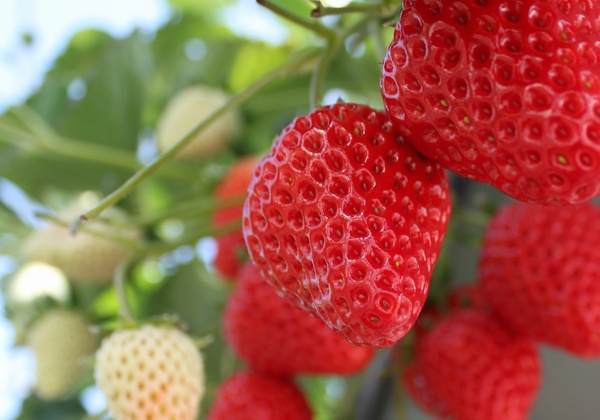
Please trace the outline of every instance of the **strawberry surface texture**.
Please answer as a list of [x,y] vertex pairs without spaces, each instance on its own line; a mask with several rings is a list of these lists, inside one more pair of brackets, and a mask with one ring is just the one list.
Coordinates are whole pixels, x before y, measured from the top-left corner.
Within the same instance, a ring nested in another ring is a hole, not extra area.
[[96,384],[106,397],[108,407],[115,420],[164,419],[195,420],[198,415],[199,406],[204,394],[205,381],[203,359],[193,340],[174,326],[145,324],[139,328],[116,331],[103,340],[102,344],[96,355],[95,376]]
[[576,355],[592,358],[600,356],[600,250],[597,243],[600,236],[600,208],[589,203],[579,205],[555,208],[533,205],[513,204],[503,207],[494,217],[487,228],[482,246],[479,273],[482,292],[491,306],[511,328],[534,339],[566,350]]
[[385,59],[380,84],[385,106],[400,132],[409,137],[417,149],[460,175],[491,184],[503,192],[521,201],[550,205],[572,204],[585,201],[600,193],[600,4],[594,1],[544,0],[507,1],[469,0],[447,2],[440,0],[406,0]]
[[525,420],[537,396],[541,380],[541,361],[534,342],[508,331],[492,314],[472,309],[456,311],[439,323],[420,340],[416,357],[402,378],[406,389],[425,410],[440,417],[461,420]]
[[240,272],[236,288],[228,301],[224,316],[225,335],[227,342],[237,355],[248,363],[253,369],[276,375],[311,374],[351,374],[365,368],[372,358],[373,350],[352,345],[337,334],[320,319],[290,303],[276,294],[273,288],[263,278],[259,271],[252,263],[248,263]]
[[363,105],[340,103],[317,109],[294,120],[275,141],[270,152],[256,168],[244,209],[243,229],[251,258],[280,295],[318,316],[341,335],[354,344],[376,347],[391,346],[411,328],[422,308],[427,294],[430,280],[444,238],[451,209],[450,194],[446,175],[442,167],[419,154],[395,129],[385,114]]
[[254,372],[239,372],[228,379],[218,388],[216,397],[208,414],[208,420],[247,420],[251,419],[270,420],[312,420],[312,412],[303,394],[291,380],[271,376]]

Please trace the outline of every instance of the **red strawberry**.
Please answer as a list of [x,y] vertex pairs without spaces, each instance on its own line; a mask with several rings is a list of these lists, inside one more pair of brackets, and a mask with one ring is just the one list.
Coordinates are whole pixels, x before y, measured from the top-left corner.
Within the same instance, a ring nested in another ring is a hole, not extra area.
[[430,387],[420,367],[415,363],[410,363],[405,369],[403,373],[402,382],[407,392],[422,409],[431,414],[443,418],[448,418],[450,414],[441,401],[437,399],[435,395],[432,394]]
[[397,134],[386,115],[363,105],[339,103],[315,110],[291,123],[275,142],[270,153],[257,167],[244,210],[244,232],[251,257],[266,278],[282,296],[315,314],[352,343],[376,347],[389,346],[405,335],[415,322],[427,295],[430,278],[445,234],[450,211],[450,196],[446,175],[441,167],[420,155]]
[[277,375],[292,375],[297,373],[312,374],[351,374],[364,368],[369,362],[373,354],[372,349],[354,346],[335,333],[323,321],[290,303],[276,294],[274,290],[262,277],[259,271],[252,263],[248,263],[239,274],[237,287],[230,297],[224,315],[224,328],[227,341],[237,355],[244,360],[254,369]]
[[538,392],[541,380],[541,360],[533,342],[509,332],[501,323],[490,314],[474,310],[461,310],[442,321],[421,340],[414,363],[403,378],[406,388],[425,409],[436,414],[459,420],[525,420]]
[[217,391],[217,395],[207,416],[208,420],[246,420],[250,419],[271,420],[312,420],[312,414],[307,402],[302,393],[291,380],[273,377],[255,372],[239,372],[223,383]]
[[460,175],[491,184],[514,198],[532,203],[559,204],[582,202],[600,193],[600,33],[599,29],[600,3],[589,0],[531,0],[500,2],[485,0],[467,0],[447,2],[440,0],[406,0],[383,66],[381,88],[386,108],[402,134],[410,138],[417,149]]
[[479,267],[479,275],[483,292],[492,307],[514,329],[539,341],[562,348],[577,355],[588,357],[600,357],[600,248],[597,243],[600,236],[600,208],[591,204],[553,208],[520,204],[512,204],[501,209],[490,222],[484,238]]
[[463,308],[485,309],[487,305],[486,306],[485,298],[479,284],[466,283],[457,286],[450,290],[450,292],[447,298],[448,306],[449,310],[457,310]]
[[[225,278],[230,280],[234,279],[243,265],[247,252],[243,234],[241,228],[240,230],[219,236],[217,239],[217,253],[215,261],[215,267],[220,274]],[[249,156],[240,159],[234,164],[219,184],[215,192],[216,198],[222,200],[232,199],[245,196],[252,178],[253,171],[259,161],[259,157]],[[217,210],[214,215],[214,223],[216,227],[222,227],[237,220],[241,220],[243,212],[243,204],[233,206]]]

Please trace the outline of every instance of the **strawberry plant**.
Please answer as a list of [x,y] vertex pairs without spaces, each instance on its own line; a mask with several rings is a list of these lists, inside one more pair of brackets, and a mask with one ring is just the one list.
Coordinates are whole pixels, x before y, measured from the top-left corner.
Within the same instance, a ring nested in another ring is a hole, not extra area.
[[[169,0],[169,21],[150,34],[135,31],[121,39],[93,29],[77,33],[28,98],[0,113],[0,252],[14,268],[2,281],[5,313],[15,329],[15,346],[29,346],[36,355],[38,379],[22,405],[20,419],[140,418],[225,419],[368,419],[415,418],[415,410],[457,420],[552,418],[593,418],[594,397],[572,401],[551,396],[567,382],[552,379],[567,360],[580,368],[569,390],[599,379],[587,363],[599,357],[598,227],[600,183],[599,8],[593,1],[541,0],[495,2],[488,0],[368,0],[340,3],[315,0],[236,2]],[[99,390],[106,400],[104,411],[92,410],[86,396]],[[258,27],[267,28],[267,36],[257,40]]]

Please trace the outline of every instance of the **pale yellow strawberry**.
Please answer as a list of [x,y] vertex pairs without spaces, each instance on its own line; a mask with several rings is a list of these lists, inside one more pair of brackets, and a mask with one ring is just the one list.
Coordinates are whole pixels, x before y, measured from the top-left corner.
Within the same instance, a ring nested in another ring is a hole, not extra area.
[[41,399],[52,400],[60,398],[67,394],[80,379],[89,362],[88,358],[95,352],[98,346],[98,340],[96,336],[90,329],[91,325],[82,314],[68,309],[51,309],[33,324],[26,338],[26,343],[32,350],[35,356],[36,364],[36,379],[35,392]]
[[[162,153],[183,137],[200,122],[204,120],[229,100],[229,94],[219,89],[202,85],[196,85],[185,88],[173,97],[167,104],[159,120],[157,127],[157,147]],[[186,159],[205,159],[216,155],[226,149],[232,137],[239,131],[240,117],[236,111],[230,111],[223,115],[199,133],[179,152],[178,157]]]
[[193,340],[176,328],[171,326],[145,325],[138,329],[123,330],[115,332],[104,340],[96,356],[95,377],[97,385],[106,397],[108,406],[115,420],[162,419],[192,420],[197,418],[200,402],[204,393],[204,370],[202,357]]
[[[100,220],[91,220],[84,226],[107,237],[98,236],[81,230],[73,235],[66,227],[55,225],[50,225],[34,232],[27,238],[22,247],[22,254],[25,260],[44,262],[62,270],[69,279],[76,282],[91,283],[99,283],[110,282],[118,265],[131,254],[131,249],[117,240],[108,239],[116,235],[134,243],[139,242],[141,236],[138,229],[130,227],[115,227]],[[59,214],[59,217],[66,221],[75,219],[86,209],[76,205]],[[110,209],[102,216],[116,218],[123,218],[122,213],[114,209]]]

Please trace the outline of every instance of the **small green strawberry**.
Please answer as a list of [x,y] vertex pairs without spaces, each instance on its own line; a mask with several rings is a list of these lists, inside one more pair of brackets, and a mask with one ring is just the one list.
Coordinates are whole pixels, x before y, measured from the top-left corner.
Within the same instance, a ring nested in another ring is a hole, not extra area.
[[[198,85],[185,88],[174,96],[167,104],[159,120],[157,127],[157,146],[162,153],[182,138],[198,124],[209,116],[217,109],[223,106],[229,99],[228,94],[219,89],[202,85]],[[224,114],[200,133],[195,136],[178,154],[178,158],[191,159],[205,159],[216,155],[223,151],[239,129],[240,123],[240,118],[237,112],[233,111]]]
[[[131,252],[129,248],[120,242],[83,231],[72,234],[66,227],[55,225],[50,225],[32,233],[23,244],[21,252],[26,261],[38,261],[46,263],[61,269],[70,280],[83,283],[105,283],[110,282],[117,267]],[[85,224],[86,228],[107,236],[121,236],[134,243],[140,241],[141,235],[138,229],[130,227],[119,229],[99,220],[92,220]],[[73,206],[58,215],[64,220],[74,220],[85,210],[78,206]],[[107,217],[122,218],[122,213],[114,209],[105,212]]]
[[90,329],[90,323],[84,316],[74,310],[62,309],[51,309],[34,323],[26,337],[26,343],[32,350],[35,356],[36,364],[36,379],[35,392],[41,398],[47,400],[53,400],[64,396],[76,383],[86,370],[85,359],[93,354],[98,346],[97,338]]
[[205,382],[203,360],[201,355],[192,339],[175,327],[163,325],[144,325],[140,328],[117,331],[104,340],[96,356],[95,377],[98,387],[105,395],[109,409],[116,420],[133,419],[167,419],[192,420],[197,418],[200,402],[204,394]]

